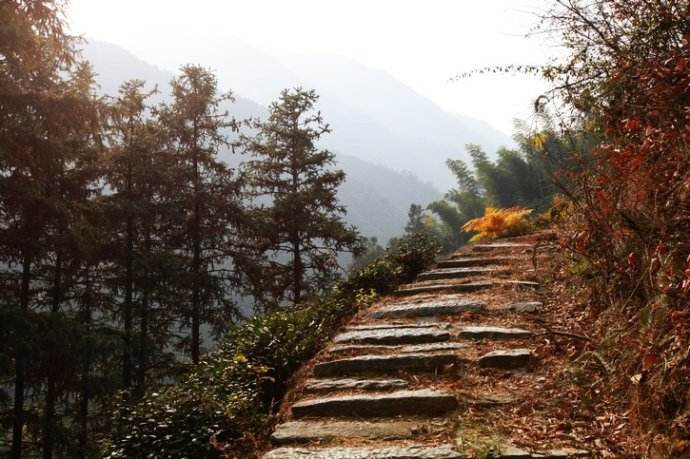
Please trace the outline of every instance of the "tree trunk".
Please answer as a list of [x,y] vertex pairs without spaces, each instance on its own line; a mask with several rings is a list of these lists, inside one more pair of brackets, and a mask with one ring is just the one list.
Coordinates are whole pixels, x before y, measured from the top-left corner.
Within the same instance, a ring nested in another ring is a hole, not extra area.
[[88,422],[90,389],[91,344],[90,332],[92,301],[91,280],[87,271],[84,299],[82,309],[82,322],[85,326],[87,337],[85,342],[84,357],[79,401],[78,416],[78,454],[77,459],[86,459],[88,455]]
[[[22,435],[24,423],[24,401],[25,367],[26,357],[21,345],[18,345],[15,360],[15,380],[14,393],[13,416],[13,425],[11,455],[12,459],[21,459],[22,455]],[[30,295],[31,267],[31,257],[25,253],[22,262],[22,269],[20,299],[20,312],[25,315],[28,310]]]
[[299,239],[299,235],[296,233],[293,237],[292,243],[293,259],[293,302],[296,307],[301,302],[302,285],[302,274],[303,268],[302,263],[300,242]]
[[[293,263],[292,262],[293,305],[296,306],[300,303],[302,291],[303,269],[302,260],[299,231],[297,224],[293,221],[291,225],[292,229],[291,239]],[[293,196],[297,196],[299,192],[299,167],[296,159],[297,147],[293,146],[291,161],[291,168],[292,182],[291,191]],[[293,121],[293,129],[298,129],[298,116]],[[294,209],[293,218],[302,210],[300,209]]]
[[[55,376],[50,369],[47,378],[47,387],[44,414],[43,437],[43,459],[52,459],[53,455],[55,434],[55,406],[57,397]],[[51,313],[54,317],[58,314],[62,298],[62,255],[60,250],[57,250],[54,271],[53,289],[52,296]],[[48,352],[54,351],[49,348]]]
[[193,221],[192,229],[193,249],[192,274],[193,278],[192,293],[192,343],[191,354],[193,363],[196,364],[200,361],[200,325],[201,299],[200,282],[201,260],[201,244],[199,183],[200,179],[198,159],[197,134],[197,128],[195,124],[194,131],[193,164],[194,171],[193,196]]
[[[150,293],[150,289],[148,273],[144,271],[143,276],[142,297],[140,317],[140,328],[137,365],[137,395],[142,396],[144,392],[146,383],[145,379],[146,375],[147,362],[148,330],[149,313]],[[151,239],[150,228],[145,228],[144,243],[144,257],[149,258],[151,250]]]
[[131,163],[128,167],[127,186],[127,195],[128,202],[126,228],[126,256],[125,291],[125,295],[123,307],[124,333],[123,352],[123,365],[122,372],[123,386],[128,389],[131,385],[132,371],[131,346],[133,306],[133,278],[134,248],[134,223],[131,209],[132,205],[132,174]]

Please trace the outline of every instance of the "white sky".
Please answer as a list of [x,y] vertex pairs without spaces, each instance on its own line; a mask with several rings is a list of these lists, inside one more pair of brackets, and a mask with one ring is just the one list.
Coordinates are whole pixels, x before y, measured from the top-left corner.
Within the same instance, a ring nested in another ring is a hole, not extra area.
[[350,57],[368,66],[383,69],[445,109],[485,120],[510,135],[514,117],[529,118],[531,103],[546,87],[540,80],[526,76],[478,76],[449,84],[448,79],[455,74],[485,66],[512,64],[543,64],[554,50],[543,45],[538,38],[524,38],[529,28],[537,22],[536,14],[549,6],[549,0],[196,0],[71,0],[68,17],[72,32],[119,45],[145,60],[155,63],[157,54],[169,54],[189,40],[220,39],[224,36],[234,36],[254,47],[275,55],[285,52],[311,54],[334,54]]

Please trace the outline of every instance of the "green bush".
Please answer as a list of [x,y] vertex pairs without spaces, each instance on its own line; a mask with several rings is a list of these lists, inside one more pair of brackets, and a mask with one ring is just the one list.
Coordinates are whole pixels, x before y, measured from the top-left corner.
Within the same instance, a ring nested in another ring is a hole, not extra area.
[[383,256],[376,259],[363,268],[352,271],[348,277],[341,285],[342,289],[353,292],[363,291],[367,292],[372,290],[379,294],[391,293],[402,283],[411,282],[420,273],[433,265],[440,250],[440,244],[434,236],[425,232],[419,232],[392,240]]
[[262,393],[267,404],[272,400],[279,400],[283,394],[286,381],[299,366],[313,355],[320,347],[324,340],[328,339],[341,318],[349,313],[351,304],[340,292],[335,291],[329,295],[314,300],[301,308],[275,311],[255,316],[230,331],[220,347],[227,354],[242,354],[252,361],[260,364],[268,368],[267,376],[271,379],[265,379],[262,385]]
[[347,279],[342,285],[343,289],[354,292],[361,291],[369,291],[373,290],[380,294],[386,294],[392,292],[399,284],[403,268],[385,257],[382,257],[375,260],[363,268],[352,272]]
[[219,351],[211,354],[182,381],[165,387],[159,392],[150,393],[134,405],[124,398],[117,403],[113,415],[113,436],[104,443],[107,458],[218,458],[219,454],[210,441],[211,437],[222,443],[242,439],[244,432],[256,431],[262,424],[263,411],[260,399],[260,386],[268,371],[266,367],[254,363],[241,354],[231,355]]
[[433,265],[440,251],[440,245],[437,239],[432,235],[425,232],[419,232],[402,237],[391,242],[390,246],[387,251],[386,258],[396,265],[400,267],[400,281],[404,283],[413,281],[416,276]]
[[232,328],[214,352],[210,354],[181,381],[164,387],[158,392],[149,394],[137,403],[132,403],[123,398],[116,406],[113,417],[113,435],[103,443],[107,458],[220,458],[217,447],[229,446],[233,451],[242,451],[242,457],[249,457],[250,453],[243,448],[253,445],[253,436],[261,435],[268,424],[268,414],[284,394],[289,377],[319,349],[324,340],[328,339],[342,316],[350,312],[349,296],[337,291],[298,309],[279,310],[256,316]]

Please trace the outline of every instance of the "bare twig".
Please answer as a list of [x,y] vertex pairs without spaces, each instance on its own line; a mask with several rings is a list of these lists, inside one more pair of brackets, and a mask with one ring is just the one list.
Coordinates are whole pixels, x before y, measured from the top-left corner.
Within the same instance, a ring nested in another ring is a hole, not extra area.
[[592,340],[591,338],[585,335],[567,331],[553,329],[552,327],[540,319],[534,318],[533,320],[539,325],[546,330],[547,333],[559,336],[569,337],[586,341],[591,342]]

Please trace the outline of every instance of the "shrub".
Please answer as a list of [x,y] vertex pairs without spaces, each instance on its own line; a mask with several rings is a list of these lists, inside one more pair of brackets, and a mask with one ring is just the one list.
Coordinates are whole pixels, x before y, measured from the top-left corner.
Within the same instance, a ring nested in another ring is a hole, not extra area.
[[220,347],[228,355],[243,354],[251,361],[266,367],[268,379],[264,379],[262,386],[262,395],[266,404],[274,400],[279,401],[285,389],[285,383],[292,373],[319,349],[324,340],[328,339],[342,318],[353,311],[350,298],[336,290],[327,295],[313,300],[305,306],[296,309],[278,310],[255,316],[230,330]]
[[527,217],[533,211],[530,209],[515,207],[506,209],[486,208],[484,216],[470,220],[463,225],[463,230],[467,232],[478,232],[471,239],[472,242],[497,239],[497,238],[515,236],[531,232],[532,226]]
[[259,315],[233,327],[218,346],[217,350],[211,353],[181,381],[163,387],[134,404],[124,397],[117,403],[113,415],[113,435],[103,442],[107,458],[141,457],[146,458],[218,458],[221,448],[230,457],[250,457],[256,437],[260,437],[267,429],[270,414],[285,392],[289,377],[319,349],[324,340],[328,339],[342,318],[353,311],[354,294],[334,289],[330,294],[316,299],[300,308],[273,311]]
[[401,271],[401,282],[410,282],[420,273],[434,264],[436,258],[440,251],[440,245],[437,239],[432,235],[425,232],[411,234],[392,241],[388,250],[387,258],[400,267]]
[[230,355],[220,350],[209,355],[183,381],[165,387],[159,392],[148,393],[139,403],[132,404],[124,398],[117,403],[113,415],[113,436],[104,443],[107,459],[140,457],[145,458],[218,458],[218,452],[211,443],[211,438],[224,442],[242,439],[245,432],[255,431],[261,423],[262,412],[260,398],[260,384],[269,369],[250,361],[243,354]]
[[395,290],[399,284],[412,281],[418,274],[432,266],[441,249],[437,238],[427,232],[420,232],[411,234],[392,240],[384,255],[378,258],[365,267],[351,272],[346,281],[340,287],[351,292],[374,290],[377,294],[386,294]]
[[386,294],[392,292],[399,284],[402,272],[402,267],[384,256],[375,260],[365,267],[361,269],[353,271],[342,285],[343,289],[354,292],[363,291],[374,291],[380,294]]

